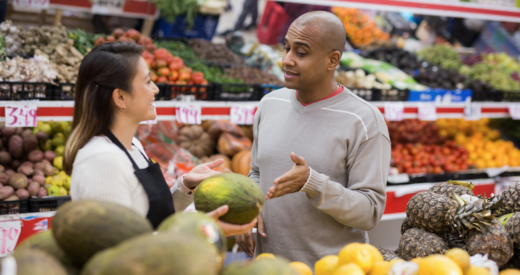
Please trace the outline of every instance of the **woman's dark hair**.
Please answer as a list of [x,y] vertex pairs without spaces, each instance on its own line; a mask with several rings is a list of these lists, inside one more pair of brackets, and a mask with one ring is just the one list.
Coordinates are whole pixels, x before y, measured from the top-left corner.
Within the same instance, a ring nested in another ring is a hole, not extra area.
[[65,148],[63,162],[64,171],[69,175],[71,175],[75,158],[78,152],[92,137],[104,133],[109,127],[113,119],[114,113],[114,104],[112,98],[113,93],[115,89],[120,89],[128,93],[132,93],[132,82],[137,72],[137,63],[143,52],[143,48],[135,43],[123,42],[113,42],[100,45],[96,47],[84,57],[80,65],[75,90],[74,109],[72,127],[72,131],[67,141]]

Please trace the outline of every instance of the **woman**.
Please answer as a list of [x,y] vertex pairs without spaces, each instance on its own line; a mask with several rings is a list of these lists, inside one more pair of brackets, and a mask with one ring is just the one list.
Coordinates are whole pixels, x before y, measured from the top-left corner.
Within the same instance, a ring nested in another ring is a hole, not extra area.
[[[153,226],[157,227],[164,219],[176,211],[181,213],[193,200],[193,191],[203,179],[218,173],[211,169],[223,164],[223,159],[197,166],[190,172],[179,179],[171,189],[167,185],[158,164],[154,163],[148,159],[141,144],[134,136],[140,122],[157,118],[152,103],[159,89],[150,79],[148,66],[142,55],[143,48],[135,43],[114,42],[98,46],[85,56],[80,66],[76,86],[75,102],[71,135],[67,141],[63,160],[65,172],[71,176],[71,200],[94,199],[117,203],[133,209],[150,220]],[[233,225],[221,222],[218,218],[228,211],[227,205],[208,214],[217,220],[227,236],[247,232],[257,221],[244,225]]]

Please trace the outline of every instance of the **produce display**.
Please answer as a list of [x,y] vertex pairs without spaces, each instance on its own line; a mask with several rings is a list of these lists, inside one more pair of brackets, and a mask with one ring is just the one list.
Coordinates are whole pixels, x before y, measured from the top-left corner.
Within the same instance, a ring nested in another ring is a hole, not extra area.
[[358,9],[352,8],[333,7],[332,12],[342,21],[346,31],[347,36],[354,46],[358,47],[362,47],[367,46],[374,42],[384,41],[388,40],[390,36],[379,28],[377,27],[375,22],[370,19],[369,15],[365,14]]
[[417,55],[424,60],[434,64],[438,64],[445,69],[453,69],[458,70],[462,66],[462,62],[458,53],[452,48],[445,45],[436,45],[427,47],[422,50]]
[[374,88],[379,89],[391,89],[390,85],[386,83],[385,84],[381,83],[376,80],[376,76],[373,74],[366,74],[362,69],[358,69],[354,71],[336,71],[335,81],[343,85],[348,88],[359,88],[370,89]]
[[222,44],[213,44],[207,40],[199,39],[190,39],[189,44],[192,49],[199,58],[209,62],[214,62],[218,64],[224,64],[222,65],[231,64],[244,65],[245,63],[244,59],[239,56],[231,51],[226,45]]
[[248,84],[271,84],[283,86],[283,82],[278,79],[277,77],[262,70],[257,68],[247,67],[244,66],[240,67],[233,67],[224,69],[224,72],[227,77],[233,79],[239,79]]
[[49,55],[54,52],[55,47],[59,44],[63,43],[67,43],[68,38],[66,30],[64,26],[53,26],[31,27],[26,30],[18,26],[14,26],[10,20],[7,20],[0,24],[0,32],[5,37],[7,55],[11,56],[18,55],[31,55],[35,54],[35,50],[38,49],[44,53]]
[[466,66],[462,66],[459,71],[463,74],[469,75],[473,79],[477,79],[488,83],[496,89],[506,91],[520,91],[520,83],[513,79],[510,72],[509,72],[499,65],[484,62],[480,62],[470,67]]

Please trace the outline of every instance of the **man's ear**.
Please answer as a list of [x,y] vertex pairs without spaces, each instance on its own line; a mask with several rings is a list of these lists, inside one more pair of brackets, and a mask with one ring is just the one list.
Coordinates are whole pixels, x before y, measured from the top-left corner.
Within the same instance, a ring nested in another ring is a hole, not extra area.
[[328,56],[328,64],[327,69],[330,70],[335,70],[336,68],[339,64],[341,57],[341,53],[338,51],[332,51]]
[[124,97],[125,95],[123,90],[117,88],[113,90],[113,92],[112,97],[116,107],[120,109],[122,109],[126,108],[124,100]]

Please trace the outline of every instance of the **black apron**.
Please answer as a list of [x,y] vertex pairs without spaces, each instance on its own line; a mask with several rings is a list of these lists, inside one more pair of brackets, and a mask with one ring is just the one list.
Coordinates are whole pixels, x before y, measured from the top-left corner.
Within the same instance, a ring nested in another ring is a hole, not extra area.
[[171,191],[166,182],[158,163],[154,163],[149,159],[139,150],[141,154],[147,161],[149,165],[144,169],[140,169],[123,145],[120,142],[108,129],[105,134],[110,140],[122,150],[123,150],[130,160],[135,170],[135,174],[139,180],[148,196],[149,202],[149,210],[146,218],[151,222],[154,228],[157,228],[162,221],[170,215],[175,213]]

